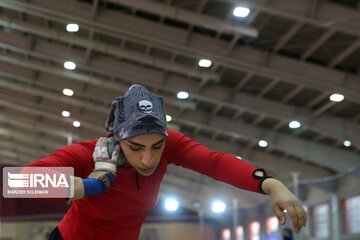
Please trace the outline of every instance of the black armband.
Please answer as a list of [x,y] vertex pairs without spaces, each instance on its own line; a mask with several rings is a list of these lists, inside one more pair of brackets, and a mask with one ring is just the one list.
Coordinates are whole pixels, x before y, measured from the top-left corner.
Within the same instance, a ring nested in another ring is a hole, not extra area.
[[265,194],[265,193],[262,188],[262,184],[264,180],[270,178],[274,178],[271,176],[269,176],[265,170],[261,168],[260,168],[253,170],[253,178],[259,180],[260,180],[259,185],[259,189],[261,193]]

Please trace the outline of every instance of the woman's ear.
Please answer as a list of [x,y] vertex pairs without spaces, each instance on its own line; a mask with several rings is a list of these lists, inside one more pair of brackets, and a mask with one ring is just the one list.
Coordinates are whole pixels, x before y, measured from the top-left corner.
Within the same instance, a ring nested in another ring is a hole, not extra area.
[[120,151],[117,160],[117,167],[118,167],[127,162],[127,160],[119,142],[114,138],[116,137],[110,137],[112,138],[108,138],[107,148],[110,159],[117,145],[120,145]]
[[121,166],[123,164],[127,162],[126,156],[125,155],[121,147],[120,146],[120,150],[117,160],[117,166]]

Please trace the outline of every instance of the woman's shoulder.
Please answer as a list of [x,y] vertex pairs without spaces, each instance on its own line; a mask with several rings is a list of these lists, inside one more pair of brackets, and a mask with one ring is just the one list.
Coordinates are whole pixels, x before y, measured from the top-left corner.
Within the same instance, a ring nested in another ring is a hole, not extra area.
[[167,129],[168,136],[166,140],[166,145],[168,145],[168,147],[177,147],[185,145],[183,144],[187,144],[194,141],[186,135],[176,130],[171,129]]
[[173,144],[175,143],[176,145],[176,142],[184,136],[184,134],[180,132],[173,129],[169,129],[169,127],[167,130],[168,136],[166,140],[167,145]]
[[[98,141],[100,137],[99,138],[87,140],[85,141],[75,142],[77,143],[71,144],[77,147],[81,147],[86,148],[93,150],[95,146],[97,141]],[[106,138],[110,136],[102,136]]]
[[173,138],[180,137],[184,136],[184,134],[180,132],[173,129],[168,128],[167,130],[168,136],[168,137]]
[[97,139],[93,139],[84,141],[75,142],[60,149],[55,152],[55,154],[61,154],[61,155],[65,154],[69,154],[74,156],[75,157],[83,157],[88,155],[92,155],[93,152],[95,148],[96,143],[98,139],[97,137]]

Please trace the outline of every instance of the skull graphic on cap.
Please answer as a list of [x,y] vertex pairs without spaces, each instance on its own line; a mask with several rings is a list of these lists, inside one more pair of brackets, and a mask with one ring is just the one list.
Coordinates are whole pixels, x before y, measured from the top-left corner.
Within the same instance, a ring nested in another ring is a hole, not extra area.
[[147,113],[147,114],[152,112],[153,106],[153,105],[150,101],[146,100],[142,100],[138,102],[138,107],[141,113]]

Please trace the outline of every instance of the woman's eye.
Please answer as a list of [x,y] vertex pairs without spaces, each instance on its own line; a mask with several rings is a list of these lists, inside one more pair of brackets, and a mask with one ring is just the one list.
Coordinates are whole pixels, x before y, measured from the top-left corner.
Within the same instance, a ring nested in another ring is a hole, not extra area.
[[139,148],[134,148],[130,146],[129,146],[132,151],[137,151],[141,149]]
[[154,148],[152,149],[159,149],[163,146],[161,145],[157,145],[152,147]]

